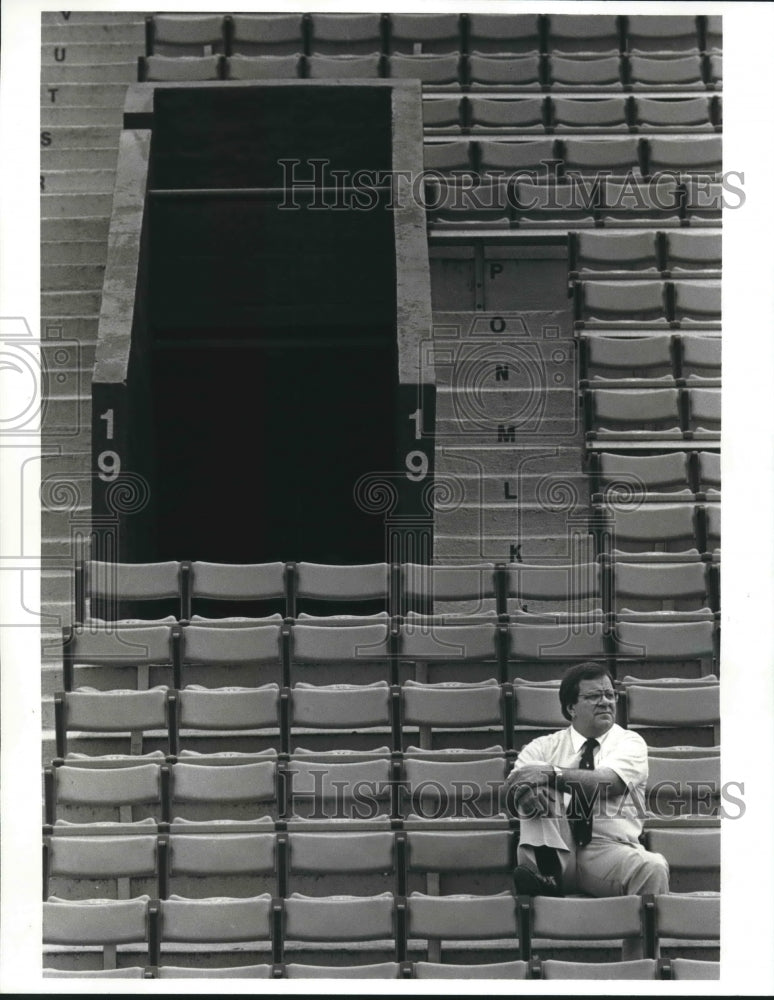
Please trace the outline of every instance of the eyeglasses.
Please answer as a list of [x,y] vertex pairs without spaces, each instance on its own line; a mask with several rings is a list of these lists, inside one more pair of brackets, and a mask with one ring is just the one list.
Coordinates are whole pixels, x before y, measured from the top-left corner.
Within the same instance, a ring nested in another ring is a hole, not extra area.
[[614,691],[604,691],[591,694],[579,695],[577,700],[582,700],[591,703],[597,703],[608,702],[615,703],[618,699],[618,693]]

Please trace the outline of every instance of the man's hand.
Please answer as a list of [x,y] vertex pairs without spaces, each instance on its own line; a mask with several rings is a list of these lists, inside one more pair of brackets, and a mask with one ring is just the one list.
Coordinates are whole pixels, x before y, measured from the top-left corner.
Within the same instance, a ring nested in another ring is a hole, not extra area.
[[540,764],[528,764],[520,767],[508,775],[507,782],[509,789],[509,798],[515,805],[519,815],[533,817],[550,815],[554,799],[551,790],[551,784],[554,773],[553,769],[550,765]]

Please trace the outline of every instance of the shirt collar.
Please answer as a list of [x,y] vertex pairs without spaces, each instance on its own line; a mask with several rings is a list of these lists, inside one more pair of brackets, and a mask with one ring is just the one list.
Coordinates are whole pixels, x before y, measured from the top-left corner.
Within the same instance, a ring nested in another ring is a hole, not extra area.
[[[571,725],[569,728],[571,742],[574,753],[580,753],[583,746],[588,738],[581,734]],[[600,747],[604,744],[612,731],[612,725],[607,732],[596,738]]]

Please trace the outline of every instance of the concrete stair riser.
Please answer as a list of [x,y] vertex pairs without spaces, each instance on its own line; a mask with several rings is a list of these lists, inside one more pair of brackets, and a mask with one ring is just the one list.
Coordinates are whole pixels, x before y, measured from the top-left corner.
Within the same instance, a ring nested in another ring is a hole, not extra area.
[[41,147],[45,149],[63,149],[92,150],[100,148],[109,148],[117,151],[121,128],[93,125],[52,126],[42,129]]
[[41,148],[40,163],[41,174],[53,169],[71,170],[90,169],[98,169],[115,170],[117,162],[117,150],[109,148],[95,149],[81,149]]
[[[76,342],[63,340],[62,343],[68,345],[63,348],[54,341],[45,342],[42,346],[42,361],[48,372],[79,370],[83,372],[87,380],[90,381],[93,367],[95,350],[95,339],[90,340],[84,339]],[[84,385],[89,385],[87,381]]]
[[101,265],[64,263],[53,265],[44,265],[41,270],[41,285],[49,292],[60,290],[67,291],[80,291],[89,289],[100,290],[103,282],[105,266]]
[[41,109],[46,107],[65,108],[123,108],[127,87],[123,84],[106,84],[101,86],[86,84],[68,83],[57,86],[45,85],[41,87]]
[[[62,62],[54,62],[52,57],[51,61],[43,64],[41,70],[42,84],[75,83],[122,83],[129,84],[137,82],[137,58],[142,52],[135,49],[134,53],[128,57],[128,61],[117,63],[104,62],[79,64],[69,60]],[[54,47],[50,47],[52,54]]]
[[138,44],[132,41],[126,42],[104,42],[100,43],[63,40],[55,43],[47,42],[42,45],[41,60],[43,66],[89,66],[100,63],[117,64],[130,61],[140,55],[144,54],[144,43]]
[[[517,468],[511,475],[503,475],[496,472],[491,474],[483,470],[477,475],[460,474],[449,469],[442,470],[436,469],[436,477],[439,484],[447,484],[449,499],[447,506],[453,507],[457,500],[464,503],[482,503],[505,506],[521,503],[536,503],[539,495],[542,502],[558,495],[558,491],[571,490],[579,495],[583,504],[587,503],[589,490],[588,476],[582,472],[570,473],[561,471],[537,474],[526,473],[523,468]],[[444,505],[440,499],[437,505],[442,512]]]
[[99,194],[73,193],[69,194],[58,193],[51,194],[41,193],[41,218],[48,218],[54,217],[62,219],[71,219],[78,216],[102,216],[109,219],[112,208],[113,193]]
[[97,10],[67,11],[66,15],[59,11],[43,11],[41,15],[43,26],[65,27],[79,25],[123,25],[127,24],[138,25],[143,25],[145,15],[138,12],[116,11]]
[[75,241],[99,241],[104,243],[106,256],[106,244],[109,228],[110,217],[93,217],[63,218],[41,218],[41,238],[45,241],[62,241],[66,242]]
[[49,126],[102,126],[121,125],[123,121],[123,112],[122,107],[68,107],[53,103],[41,105],[41,128],[44,129]]
[[[42,41],[44,45],[69,45],[73,43],[104,43],[132,43],[138,46],[140,51],[144,51],[145,37],[145,27],[143,19],[125,23],[96,24],[92,23],[78,23],[71,20],[58,23],[42,23]],[[101,13],[93,15],[102,17]]]
[[97,290],[77,291],[55,291],[41,292],[41,310],[46,315],[76,316],[87,315],[98,315],[101,301],[101,288]]
[[110,169],[64,169],[44,171],[41,175],[44,186],[44,190],[47,194],[83,192],[96,195],[101,194],[112,194],[115,180],[115,171]]
[[468,536],[479,533],[483,537],[512,534],[520,537],[526,532],[533,534],[545,533],[546,537],[565,537],[570,532],[577,532],[580,524],[588,523],[587,507],[578,498],[570,501],[572,505],[568,510],[559,506],[553,509],[540,506],[526,506],[515,501],[510,505],[495,506],[471,504],[462,506],[451,512],[436,511],[435,520],[436,531],[443,534]]
[[450,535],[437,530],[434,539],[434,554],[437,561],[483,561],[508,562],[520,559],[525,562],[533,560],[549,560],[558,561],[580,558],[587,562],[595,557],[590,542],[585,553],[577,551],[571,540],[561,535],[555,537],[537,536],[524,534],[519,537],[507,536],[488,536],[483,539],[476,535],[464,536]]
[[89,240],[87,241],[46,241],[41,244],[41,264],[44,268],[63,265],[87,265],[104,267],[107,255],[107,246],[102,240]]
[[573,448],[547,440],[543,447],[532,446],[523,448],[520,444],[494,443],[490,441],[483,445],[465,444],[446,445],[440,442],[436,444],[437,463],[436,470],[440,472],[449,471],[453,474],[461,469],[480,470],[488,475],[502,475],[511,477],[521,475],[562,475],[566,473],[571,477],[577,476],[580,465],[580,447]]

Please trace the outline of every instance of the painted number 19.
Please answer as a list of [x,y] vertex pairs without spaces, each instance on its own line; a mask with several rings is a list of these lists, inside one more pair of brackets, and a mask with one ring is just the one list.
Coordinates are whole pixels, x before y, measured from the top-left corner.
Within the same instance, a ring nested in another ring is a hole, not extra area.
[[[115,450],[104,450],[98,455],[97,462],[100,480],[107,482],[113,481],[119,476],[121,468],[121,458]],[[105,422],[105,436],[107,441],[112,441],[114,436],[114,411],[111,407],[98,417]]]

